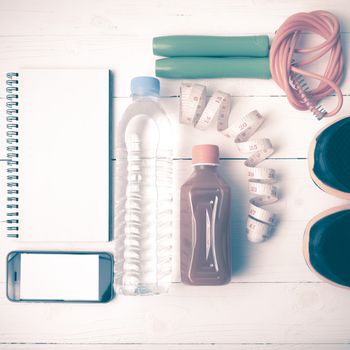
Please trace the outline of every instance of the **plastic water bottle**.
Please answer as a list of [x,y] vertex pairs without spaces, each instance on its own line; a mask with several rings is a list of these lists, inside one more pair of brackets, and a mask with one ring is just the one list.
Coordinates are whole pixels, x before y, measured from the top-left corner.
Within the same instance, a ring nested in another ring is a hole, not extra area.
[[139,295],[158,294],[167,290],[171,282],[172,228],[172,130],[170,121],[158,101],[159,91],[159,80],[152,77],[136,77],[131,82],[131,89],[133,102],[129,105],[117,126],[116,145],[115,196],[114,220],[116,252],[115,279],[117,289],[120,293],[130,295]]

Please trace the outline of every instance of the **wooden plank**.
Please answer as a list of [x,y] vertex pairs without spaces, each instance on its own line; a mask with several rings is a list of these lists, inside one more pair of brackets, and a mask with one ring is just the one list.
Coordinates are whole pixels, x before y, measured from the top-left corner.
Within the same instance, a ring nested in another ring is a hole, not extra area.
[[7,123],[6,118],[6,114],[5,99],[0,99],[0,148],[0,165],[1,167],[1,162],[3,159],[7,159],[6,146],[7,146],[6,139],[7,141],[6,132],[7,130],[6,125]]
[[[232,100],[232,110],[230,118],[231,123],[253,110],[257,109],[265,116],[266,120],[262,128],[251,138],[258,137],[266,137],[270,138],[276,150],[272,157],[277,158],[306,158],[311,140],[316,133],[322,126],[327,124],[329,120],[318,121],[310,112],[303,112],[294,110],[289,104],[284,97],[234,97]],[[179,124],[178,120],[179,106],[179,98],[162,98],[161,103],[170,118],[172,122],[174,133],[174,158],[191,158],[191,150],[193,145],[203,143],[211,143],[219,145],[221,158],[240,158],[248,156],[239,153],[232,139],[230,139],[217,132],[215,122],[213,122],[209,129],[205,131],[198,130],[188,125]],[[130,99],[114,99],[115,125],[131,101]],[[350,110],[350,96],[344,98],[344,110]],[[113,133],[116,134],[116,127]]]
[[[277,158],[306,158],[311,140],[317,131],[323,126],[327,124],[330,120],[326,120],[318,121],[311,113],[298,111],[294,110],[289,104],[284,97],[233,97],[232,102],[233,106],[230,119],[231,123],[253,110],[257,109],[265,116],[266,120],[263,126],[256,135],[258,137],[269,137],[274,145],[276,152],[272,157]],[[215,122],[213,122],[209,129],[205,131],[198,130],[188,125],[179,124],[178,120],[179,106],[179,98],[161,98],[161,103],[171,120],[174,133],[174,158],[191,158],[191,150],[193,145],[203,143],[211,143],[219,145],[221,158],[240,158],[248,156],[239,153],[232,139],[230,139],[217,132]],[[114,138],[116,138],[116,128],[117,122],[121,117],[127,107],[131,102],[130,98],[118,98],[113,100],[114,104]],[[5,116],[0,119],[0,133],[5,136],[0,138],[0,159],[6,158],[6,125]],[[350,110],[350,96],[344,97],[344,110]],[[4,104],[2,104],[1,110],[5,113]],[[5,100],[0,100],[0,104]]]
[[[6,174],[7,176],[6,169],[6,162],[2,161],[0,161],[0,245],[2,246],[6,245],[5,234],[6,236],[6,222],[5,222],[7,218],[6,215],[7,209],[6,211],[7,197],[7,183]],[[2,269],[1,265],[3,265],[4,264],[0,264],[0,271],[1,276],[0,281],[5,281],[1,278],[3,277],[1,273]]]
[[[221,161],[220,170],[230,185],[232,190],[232,254],[233,274],[232,283],[240,282],[244,283],[251,282],[319,282],[318,278],[307,269],[302,252],[302,240],[305,227],[308,221],[319,212],[334,206],[347,203],[324,193],[315,186],[309,177],[306,160],[272,160],[266,161],[265,166],[275,168],[280,179],[278,185],[281,197],[280,201],[269,207],[280,217],[272,238],[264,243],[259,245],[248,242],[245,235],[245,225],[247,214],[248,200],[246,170],[241,159],[234,161]],[[47,242],[36,243],[22,242],[3,238],[0,242],[0,256],[4,258],[9,251],[21,249],[47,250],[92,250],[113,251],[113,242],[100,244],[90,243],[75,244],[69,243],[54,244]],[[179,283],[179,189],[193,171],[190,161],[176,161],[174,165],[175,180],[174,185],[174,220],[173,281]],[[5,264],[0,264],[0,282],[5,282]]]
[[193,350],[199,348],[203,350],[223,350],[227,349],[234,350],[246,350],[244,349],[254,350],[315,350],[316,347],[319,350],[349,350],[349,344],[270,344],[205,344],[201,343],[195,344],[121,344],[114,343],[116,344],[0,344],[0,350],[4,349],[13,350],[38,350],[42,349],[53,350],[114,350],[122,349],[129,350],[151,350],[155,349],[170,350]]
[[[300,158],[305,158],[307,155],[309,144],[316,131],[330,121],[329,120],[317,121],[310,112],[303,112],[294,110],[289,104],[285,97],[233,97],[232,102],[233,106],[230,120],[233,122],[239,117],[244,115],[254,109],[258,109],[266,118],[266,122],[262,130],[258,135],[270,137],[273,143],[276,147],[276,152],[273,157]],[[194,144],[205,142],[218,144],[221,149],[221,156],[227,158],[239,158],[245,155],[239,154],[235,146],[231,140],[223,136],[215,130],[215,122],[213,122],[210,128],[205,132],[194,129],[187,125],[180,125],[178,122],[179,98],[162,98],[161,102],[163,106],[173,123],[174,133],[174,158],[189,158],[191,154],[191,149]],[[131,100],[127,98],[114,99],[115,120],[119,120]],[[3,135],[0,142],[0,159],[6,158],[6,117],[0,118],[0,131]],[[343,110],[350,110],[350,96],[345,96]],[[5,115],[5,100],[0,98],[0,107]]]
[[106,305],[25,303],[18,304],[7,302],[1,293],[0,306],[2,311],[0,315],[0,342],[5,343],[151,343],[276,343],[349,343],[350,326],[349,317],[350,300],[348,291],[325,284],[295,283],[265,284],[261,283],[232,284],[222,287],[190,287],[178,284],[173,285],[168,295],[141,298],[120,296]]
[[[114,96],[125,97],[130,95],[130,81],[133,77],[141,75],[155,75],[154,66],[156,57],[152,52],[152,34],[148,35],[144,34],[140,36],[120,35],[70,35],[2,36],[0,44],[0,61],[1,67],[0,76],[5,76],[6,71],[16,71],[21,68],[108,68],[112,70],[115,76]],[[197,82],[209,85],[209,94],[218,89],[226,91],[234,96],[276,96],[285,95],[273,80],[250,79],[205,79]],[[161,95],[166,96],[178,95],[180,80],[161,79]],[[350,57],[349,37],[350,33],[343,33],[342,40],[346,57]],[[350,76],[346,75],[342,87],[344,94],[350,95]],[[174,34],[174,30],[169,28],[166,24],[162,28],[162,32],[154,33],[156,35]],[[321,72],[320,68],[325,66],[325,60],[316,66],[312,66],[312,70]],[[309,45],[314,45],[320,41],[314,36],[309,36]],[[331,109],[337,102],[333,101],[325,105]],[[216,34],[207,29],[202,34]],[[1,91],[0,97],[4,96],[4,90]],[[215,33],[223,35],[228,33]]]
[[43,36],[68,35],[123,35],[132,36],[164,34],[187,34],[191,33],[198,34],[208,33],[208,22],[211,34],[229,34],[274,33],[287,16],[297,12],[310,11],[321,9],[331,11],[340,17],[343,31],[350,31],[347,8],[348,4],[347,0],[336,0],[331,2],[327,0],[309,1],[298,0],[273,2],[269,1],[237,0],[233,2],[226,0],[217,0],[214,8],[210,2],[204,2],[180,0],[172,3],[164,1],[150,1],[145,3],[135,0],[124,1],[102,0],[98,2],[79,0],[72,7],[69,0],[62,0],[58,2],[50,2],[18,0],[9,2],[2,2],[0,6],[0,15],[2,19],[0,26],[0,32],[4,35],[39,35]]

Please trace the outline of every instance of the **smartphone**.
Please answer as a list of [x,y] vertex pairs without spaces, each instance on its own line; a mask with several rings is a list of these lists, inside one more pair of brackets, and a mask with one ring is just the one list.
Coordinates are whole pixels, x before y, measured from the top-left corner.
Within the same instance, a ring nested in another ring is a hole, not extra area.
[[102,252],[63,252],[41,251],[12,251],[7,256],[7,297],[10,301],[19,302],[25,301],[32,302],[89,302],[94,303],[110,301],[114,297],[113,284],[113,257],[110,253]]

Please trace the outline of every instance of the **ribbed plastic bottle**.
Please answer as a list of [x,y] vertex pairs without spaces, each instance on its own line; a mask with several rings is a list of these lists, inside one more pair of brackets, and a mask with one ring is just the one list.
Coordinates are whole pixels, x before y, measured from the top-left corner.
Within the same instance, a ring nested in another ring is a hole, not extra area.
[[171,283],[172,251],[172,133],[171,123],[158,101],[160,86],[158,79],[151,77],[136,77],[131,82],[132,102],[128,107],[121,119],[117,124],[116,141],[116,166],[114,180],[114,200],[115,256],[116,260],[115,269],[115,279],[117,292],[128,295],[146,295],[166,292]]
[[220,285],[228,283],[231,279],[230,209],[230,187],[220,175],[217,170],[219,163],[219,148],[215,145],[198,145],[193,147],[192,154],[192,160],[194,167],[194,171],[190,177],[181,187],[180,220],[181,279],[183,283],[194,285]]

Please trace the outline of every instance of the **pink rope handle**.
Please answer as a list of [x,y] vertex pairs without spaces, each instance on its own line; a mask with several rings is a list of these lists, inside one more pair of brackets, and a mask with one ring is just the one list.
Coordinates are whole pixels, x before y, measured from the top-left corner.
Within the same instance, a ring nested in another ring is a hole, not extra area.
[[[270,50],[270,67],[272,78],[286,93],[289,102],[298,110],[305,110],[309,109],[313,111],[319,101],[335,92],[338,98],[338,103],[335,109],[325,114],[328,118],[338,113],[342,106],[343,102],[343,96],[339,86],[343,78],[344,60],[340,38],[340,26],[336,17],[328,11],[316,11],[308,13],[298,13],[291,16],[284,22],[278,30],[272,42]],[[318,86],[303,95],[292,83],[293,77],[293,73],[299,75],[319,80]],[[326,40],[323,43],[309,48],[297,48],[298,42],[303,31],[318,34]],[[329,60],[323,75],[314,73],[301,68],[302,67],[313,63],[322,57],[329,53]],[[300,59],[295,65],[293,57],[295,53],[300,54],[315,54],[310,58]]]

